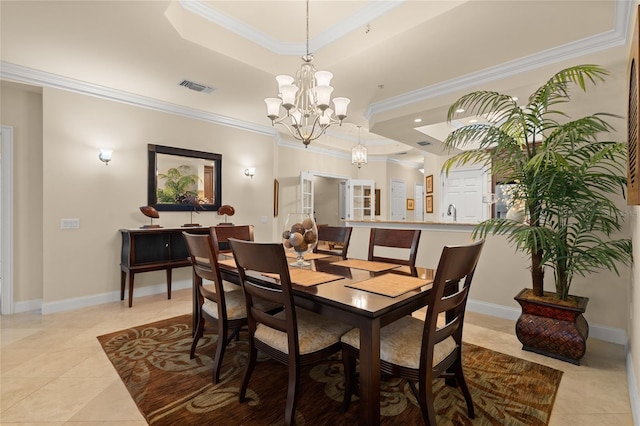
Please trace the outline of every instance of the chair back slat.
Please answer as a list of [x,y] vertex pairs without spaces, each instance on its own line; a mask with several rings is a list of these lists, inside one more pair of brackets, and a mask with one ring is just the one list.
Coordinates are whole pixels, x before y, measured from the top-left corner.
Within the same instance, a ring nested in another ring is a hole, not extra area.
[[[196,277],[195,283],[198,287],[198,292],[207,298],[216,301],[219,309],[224,311],[226,308],[223,295],[224,291],[219,266],[217,260],[218,254],[217,247],[214,246],[210,235],[206,234],[191,234],[187,232],[183,232],[183,234],[192,264],[193,270]],[[215,292],[207,290],[202,284],[203,278],[214,283]]]
[[336,255],[337,251],[322,248],[321,242],[327,245],[335,243],[339,244],[341,248],[339,255],[345,260],[347,259],[347,253],[352,232],[352,227],[343,227],[323,225],[318,226],[318,243],[314,249],[314,253],[319,253],[332,255]]
[[[229,242],[237,265],[241,283],[244,291],[247,308],[248,320],[250,332],[254,333],[258,323],[260,323],[287,333],[289,341],[289,349],[299,351],[296,316],[290,277],[287,260],[282,243],[262,243],[240,240],[230,237]],[[280,276],[279,285],[267,290],[261,285],[252,282],[249,271],[260,273],[278,274]],[[259,309],[255,302],[256,298],[262,298],[279,304],[284,307],[285,320],[276,318],[270,313]]]
[[[413,276],[417,276],[417,270],[415,267],[416,262],[418,245],[421,233],[421,230],[399,229],[371,228],[368,255],[368,260],[373,261],[392,263],[409,266]],[[406,258],[402,258],[383,256],[377,253],[376,247],[381,247],[401,249],[405,249]]]
[[[444,246],[435,275],[432,290],[428,300],[427,313],[424,326],[420,367],[421,371],[431,368],[442,370],[446,369],[448,365],[433,366],[434,345],[452,336],[459,347],[462,343],[462,332],[467,301],[471,283],[485,240],[481,241],[467,245],[457,246]],[[446,324],[438,328],[438,316],[445,312]],[[451,362],[455,358],[446,358],[441,364]]]
[[219,225],[217,226],[211,226],[209,229],[213,240],[213,244],[222,252],[230,252],[231,250],[228,242],[229,238],[234,238],[247,241],[254,241],[254,225]]

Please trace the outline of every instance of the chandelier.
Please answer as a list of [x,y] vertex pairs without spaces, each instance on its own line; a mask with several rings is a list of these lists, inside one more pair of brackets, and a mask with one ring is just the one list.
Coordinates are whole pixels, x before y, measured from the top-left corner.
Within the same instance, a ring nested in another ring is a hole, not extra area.
[[[303,64],[294,77],[287,75],[278,75],[276,79],[278,86],[278,98],[265,98],[267,109],[267,116],[272,122],[273,127],[277,124],[283,125],[295,139],[302,141],[306,148],[310,142],[318,138],[325,133],[327,128],[335,123],[341,125],[346,115],[347,109],[350,99],[343,97],[337,97],[333,99],[334,110],[330,108],[331,95],[334,89],[330,85],[333,74],[327,71],[317,71],[312,64],[313,55],[309,53],[309,0],[306,1],[306,55],[302,57]],[[280,116],[280,106],[284,107],[284,114]]]
[[361,144],[360,139],[360,134],[361,126],[358,126],[358,143],[352,150],[352,164],[354,164],[361,168],[361,166],[367,164],[367,148]]

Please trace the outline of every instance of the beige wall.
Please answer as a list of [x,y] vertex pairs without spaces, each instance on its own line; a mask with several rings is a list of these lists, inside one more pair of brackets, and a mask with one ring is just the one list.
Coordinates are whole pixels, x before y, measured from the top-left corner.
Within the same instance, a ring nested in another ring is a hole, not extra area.
[[[136,228],[149,222],[138,208],[147,204],[147,144],[151,143],[222,154],[222,203],[234,206],[237,213],[230,219],[237,224],[254,223],[256,240],[270,240],[272,227],[274,138],[214,124],[53,89],[44,89],[43,96],[44,147],[43,152],[43,251],[44,299],[45,303],[118,291],[120,283],[120,228]],[[190,221],[188,212],[160,212],[160,218],[154,222],[166,227],[179,226]],[[165,282],[164,271],[136,275],[136,288]],[[204,225],[212,225],[224,220],[214,212],[202,212],[193,219]],[[79,218],[81,226],[79,230],[60,230],[61,218]],[[112,161],[106,167],[97,157],[100,147],[108,147],[114,149]],[[174,271],[174,280],[191,280],[188,267]],[[256,166],[256,174],[251,180],[242,172],[247,166]],[[28,164],[21,160],[15,165],[18,171]],[[266,224],[261,223],[261,216],[267,217]],[[20,240],[22,236],[19,232],[15,240]]]
[[42,95],[40,90],[26,86],[2,82],[0,89],[1,97],[0,124],[13,127],[14,149],[14,205],[13,209],[14,229],[14,263],[13,267],[14,289],[14,301],[37,300],[43,298],[43,221],[42,198],[43,194],[42,121]]
[[323,177],[314,177],[314,203],[315,217],[318,224],[324,224],[332,226],[341,226],[342,223],[339,214],[339,186],[340,180],[335,178]]

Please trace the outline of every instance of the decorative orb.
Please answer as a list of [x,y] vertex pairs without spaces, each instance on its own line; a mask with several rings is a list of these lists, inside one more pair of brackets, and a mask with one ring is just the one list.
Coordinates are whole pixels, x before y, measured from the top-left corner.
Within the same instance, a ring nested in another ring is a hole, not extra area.
[[315,221],[312,216],[308,214],[290,213],[287,218],[282,235],[283,245],[287,251],[295,253],[297,258],[291,265],[300,267],[310,265],[310,263],[304,261],[304,254],[311,252],[315,247],[317,243],[317,227]]

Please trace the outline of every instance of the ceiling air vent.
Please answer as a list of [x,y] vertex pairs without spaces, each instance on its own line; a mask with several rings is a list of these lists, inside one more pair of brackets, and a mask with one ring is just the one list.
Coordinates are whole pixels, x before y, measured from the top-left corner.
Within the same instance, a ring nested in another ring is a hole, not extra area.
[[188,80],[185,79],[179,83],[179,85],[198,92],[206,93],[210,93],[216,90],[212,87],[199,83]]
[[417,142],[417,145],[424,146],[428,146],[432,145],[432,143],[428,141],[420,141],[422,142]]

